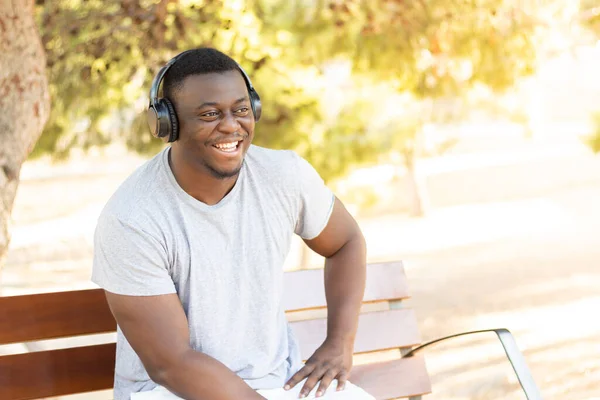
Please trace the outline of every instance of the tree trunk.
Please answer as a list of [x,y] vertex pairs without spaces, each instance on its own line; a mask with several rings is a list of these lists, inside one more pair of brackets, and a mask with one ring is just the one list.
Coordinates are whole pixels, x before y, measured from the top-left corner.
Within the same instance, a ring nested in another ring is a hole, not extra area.
[[10,238],[9,227],[12,208],[18,185],[21,167],[40,135],[49,114],[50,103],[46,72],[46,59],[34,18],[34,0],[0,0],[0,179],[0,269],[4,263]]
[[410,192],[410,215],[414,217],[421,217],[425,215],[428,202],[428,197],[426,191],[426,186],[418,173],[416,166],[416,158],[414,152],[408,152],[404,154],[404,158]]

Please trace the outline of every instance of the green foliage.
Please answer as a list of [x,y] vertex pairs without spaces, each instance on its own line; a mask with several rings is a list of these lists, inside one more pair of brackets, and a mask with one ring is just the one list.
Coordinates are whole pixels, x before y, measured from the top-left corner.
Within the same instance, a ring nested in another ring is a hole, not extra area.
[[535,64],[535,54],[532,42],[534,27],[525,13],[519,11],[519,2],[496,0],[394,0],[119,0],[37,1],[37,16],[47,54],[52,98],[52,115],[32,156],[50,152],[56,157],[65,157],[71,147],[87,147],[121,140],[138,152],[152,154],[163,144],[149,135],[145,120],[148,88],[155,73],[172,56],[190,47],[211,46],[223,50],[241,63],[250,74],[264,101],[263,120],[257,125],[256,144],[277,148],[294,148],[316,166],[326,179],[332,179],[345,173],[353,163],[372,161],[393,147],[410,148],[415,132],[397,126],[383,135],[373,129],[374,121],[381,116],[384,97],[361,102],[355,95],[361,84],[354,80],[343,90],[346,99],[332,115],[324,103],[326,87],[323,66],[332,59],[351,60],[354,76],[369,76],[372,81],[386,82],[392,93],[410,92],[414,98],[459,96],[477,82],[499,90],[507,88],[519,77],[532,71]]
[[305,21],[301,29],[312,55],[346,55],[352,57],[356,70],[374,75],[379,79],[389,81],[401,92],[411,92],[416,96],[424,98],[448,95],[460,95],[476,83],[482,83],[496,90],[503,90],[511,86],[519,77],[532,73],[536,64],[535,42],[537,25],[523,8],[523,1],[479,0],[430,0],[408,1],[399,0],[341,1],[315,1],[313,9],[306,9],[294,21]]
[[353,164],[367,163],[373,160],[383,151],[377,138],[369,129],[369,122],[366,117],[373,114],[366,110],[373,108],[371,103],[367,104],[359,100],[353,102],[346,105],[339,113],[334,123],[325,127],[319,135],[313,135],[312,140],[305,144],[306,148],[302,153],[306,156],[320,173],[326,181],[344,175]]
[[583,25],[594,32],[600,37],[600,0],[580,0],[580,19]]

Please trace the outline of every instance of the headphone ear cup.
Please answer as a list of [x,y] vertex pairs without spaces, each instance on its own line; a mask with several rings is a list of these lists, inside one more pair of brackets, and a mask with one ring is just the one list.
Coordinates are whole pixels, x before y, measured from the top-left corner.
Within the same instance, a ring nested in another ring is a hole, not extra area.
[[173,121],[174,110],[172,104],[165,99],[159,99],[155,104],[150,106],[147,113],[148,122],[152,135],[158,138],[160,138],[166,141],[170,141],[173,136],[173,128],[177,129],[178,126],[176,116],[174,122]]
[[170,124],[170,130],[169,135],[168,142],[175,142],[178,138],[178,121],[174,106],[168,99],[164,98],[165,99],[161,99],[161,103],[164,103],[166,107],[168,115],[168,119]]
[[153,105],[150,105],[147,111],[147,121],[150,131],[153,137],[160,138],[160,124],[159,115],[157,111]]
[[255,120],[255,122],[258,122],[261,116],[262,110],[262,106],[260,98],[258,94],[255,90],[250,90],[249,96],[250,98],[251,106],[252,110]]

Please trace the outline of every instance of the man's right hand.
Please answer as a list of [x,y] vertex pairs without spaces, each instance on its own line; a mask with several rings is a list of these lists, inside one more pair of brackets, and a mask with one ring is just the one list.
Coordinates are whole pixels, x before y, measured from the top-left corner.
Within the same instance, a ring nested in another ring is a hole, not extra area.
[[151,379],[156,383],[165,387],[175,394],[187,400],[259,400],[264,398],[251,388],[240,378],[223,364],[210,356],[191,349],[188,327],[188,322],[179,299],[176,294],[152,296],[133,296],[119,295],[105,291],[109,306],[116,320],[127,340],[140,358]]

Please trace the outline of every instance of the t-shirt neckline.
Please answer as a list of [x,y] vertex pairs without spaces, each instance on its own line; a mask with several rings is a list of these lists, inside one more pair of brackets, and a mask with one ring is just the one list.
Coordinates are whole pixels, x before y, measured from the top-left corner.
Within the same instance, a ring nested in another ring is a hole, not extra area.
[[232,200],[236,195],[246,172],[246,160],[244,159],[239,175],[233,187],[226,196],[217,203],[213,205],[209,205],[195,198],[186,192],[178,183],[172,171],[168,161],[168,156],[171,149],[169,145],[163,152],[161,158],[161,164],[169,182],[177,194],[178,197],[191,206],[201,211],[212,211],[220,209],[232,201]]

